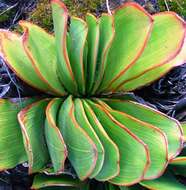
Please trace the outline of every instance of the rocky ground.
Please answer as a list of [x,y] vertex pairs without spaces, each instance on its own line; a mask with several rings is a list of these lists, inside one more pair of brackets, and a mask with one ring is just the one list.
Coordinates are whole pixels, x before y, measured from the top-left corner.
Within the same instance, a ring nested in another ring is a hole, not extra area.
[[[154,107],[167,114],[176,118],[181,121],[186,121],[186,64],[185,64],[174,69],[165,76],[151,85],[135,92],[135,94],[141,102],[149,105]],[[41,1],[37,0],[0,0],[0,28],[13,29],[17,28],[17,22],[21,19],[28,19],[29,13],[33,11]],[[29,96],[38,95],[41,93],[27,85],[15,76],[15,75],[6,65],[2,59],[0,59],[0,97],[6,98],[13,97],[22,97]],[[0,173],[0,190],[24,190],[28,189],[32,181],[32,176],[28,177],[27,172],[27,167],[20,165],[13,169]],[[160,7],[157,0],[135,0],[139,3],[146,8],[149,12],[154,13],[159,11]],[[97,6],[94,5],[94,9],[91,10],[94,14],[98,15],[102,12],[107,11],[107,7],[105,3],[102,3]],[[109,7],[111,10],[118,6],[122,4],[126,0],[109,0]],[[50,17],[46,25],[51,29]],[[82,6],[83,1],[79,0],[75,0]],[[164,5],[164,9],[169,8]],[[47,2],[46,0],[42,1]]]

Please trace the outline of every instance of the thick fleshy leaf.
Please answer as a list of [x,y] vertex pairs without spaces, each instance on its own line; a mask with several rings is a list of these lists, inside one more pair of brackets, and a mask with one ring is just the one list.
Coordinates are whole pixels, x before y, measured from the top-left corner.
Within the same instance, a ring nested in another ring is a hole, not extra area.
[[130,80],[123,85],[122,88],[123,91],[131,91],[137,89],[135,88],[139,88],[142,86],[147,85],[156,80],[160,78],[168,72],[173,68],[177,66],[182,65],[186,60],[186,37],[184,43],[184,44],[179,54],[172,60],[167,63],[152,69],[148,71],[134,79]]
[[36,25],[33,24],[25,21],[20,21],[19,23],[21,27],[22,27],[24,31],[23,38],[23,42],[24,50],[29,58],[35,69],[35,71],[41,79],[42,80],[47,84],[49,89],[59,95],[64,95],[65,91],[61,84],[57,75],[57,58],[55,46],[55,38],[44,30]]
[[104,99],[108,105],[117,110],[128,114],[142,121],[146,122],[155,126],[161,130],[166,134],[168,142],[168,153],[169,159],[171,159],[178,155],[183,147],[183,136],[180,124],[179,122],[158,111],[144,105],[137,103],[138,102],[126,101],[109,99],[109,100]]
[[159,177],[164,171],[167,166],[168,162],[168,143],[166,137],[162,131],[158,128],[148,123],[144,122],[129,115],[123,112],[119,112],[107,107],[106,106],[102,101],[98,101],[101,105],[105,107],[114,118],[126,127],[133,133],[138,137],[148,146],[150,155],[150,159],[151,163],[150,166],[144,176],[144,179],[153,179]]
[[83,105],[80,99],[75,99],[74,102],[75,112],[74,110],[75,117],[80,127],[83,128],[95,144],[97,149],[98,154],[97,157],[96,165],[93,171],[89,177],[89,178],[93,178],[99,173],[102,168],[104,160],[105,155],[105,151],[101,142],[97,135],[93,129],[93,128],[89,122],[87,118],[84,110]]
[[184,140],[186,143],[186,122],[182,122],[184,123],[181,123],[182,128],[183,130]]
[[47,84],[43,81],[42,81],[35,71],[35,70],[30,60],[26,54],[24,50],[23,44],[23,40],[21,36],[15,33],[3,30],[0,30],[0,56],[2,56],[8,65],[16,74],[18,76],[24,81],[28,84],[42,91],[47,92],[52,94],[56,94],[49,89]]
[[[148,43],[143,53],[133,66],[130,67],[124,74],[121,78],[117,80],[117,85],[113,85],[114,91],[117,90],[125,90],[125,83],[134,79],[151,70],[168,63],[172,60],[178,55],[181,50],[183,46],[185,35],[186,30],[184,21],[180,18],[174,13],[170,12],[166,12],[164,13],[160,13],[153,16],[154,22],[153,29]],[[173,40],[172,35],[172,34],[176,34],[176,35]],[[151,80],[149,79],[150,82],[154,80],[153,76]],[[161,76],[161,72],[160,74],[159,78]],[[111,89],[110,86],[109,89]]]
[[119,150],[117,146],[111,139],[107,134],[103,127],[96,116],[91,108],[86,102],[87,101],[83,101],[84,108],[88,119],[91,125],[101,141],[105,151],[105,157],[103,165],[101,170],[97,176],[94,178],[100,181],[106,181],[118,175],[120,170],[119,165],[120,158],[119,151]]
[[60,79],[64,86],[68,91],[69,92],[75,94],[77,91],[77,86],[75,80],[74,74],[73,74],[69,59],[66,44],[67,29],[68,13],[67,9],[65,6],[60,0],[53,0],[51,1],[52,7],[52,13],[54,25],[55,38],[56,48],[58,59],[58,70]]
[[[81,190],[83,189],[79,189],[76,187],[65,187],[55,186],[52,186],[48,187],[41,188],[38,190]],[[38,189],[34,189],[32,190],[36,190]],[[89,190],[89,189],[88,188],[88,190]]]
[[51,176],[46,175],[42,174],[39,174],[35,176],[34,179],[31,189],[39,189],[47,187],[64,187],[65,189],[72,190],[70,187],[74,187],[74,190],[79,190],[80,185],[81,187],[81,183],[78,179],[74,179],[73,177],[67,175]]
[[121,78],[128,67],[134,64],[139,57],[143,51],[150,35],[153,22],[152,18],[142,7],[135,3],[125,3],[124,5],[115,11],[113,15],[114,19],[115,27],[115,35],[108,57],[106,65],[107,65],[99,92],[105,89],[112,89],[115,85],[115,81]]
[[87,14],[86,19],[86,20],[88,27],[88,34],[87,38],[88,46],[88,50],[87,67],[87,71],[85,72],[88,72],[87,77],[87,92],[90,93],[93,87],[96,71],[96,65],[98,53],[99,43],[99,35],[100,37],[99,24],[97,18],[95,17],[91,14]]
[[106,66],[107,61],[108,53],[113,41],[115,33],[114,25],[114,21],[113,16],[112,16],[108,14],[102,14],[98,21],[99,21],[99,34],[100,32],[99,39],[99,46],[97,59],[96,72],[94,81],[94,85],[93,89],[91,93],[94,94],[99,86],[102,80]]
[[0,99],[0,148],[1,152],[0,161],[0,171],[12,168],[21,163],[27,161],[26,153],[24,148],[23,139],[20,127],[18,122],[17,115],[22,108],[31,103],[35,100],[33,99],[19,99],[21,100],[15,99],[8,100],[2,99]]
[[87,74],[88,76],[87,67],[88,58],[87,60],[88,54],[88,44],[87,40],[86,40],[83,53],[83,58],[84,70],[85,72],[84,73],[85,83],[87,87]]
[[45,111],[46,107],[49,101],[49,99],[45,99],[29,105],[19,112],[18,117],[19,122],[21,127],[24,143],[25,149],[27,154],[29,166],[29,171],[30,175],[32,173],[41,171],[46,168],[46,166],[49,162],[49,155],[46,144],[44,136]]
[[78,90],[80,94],[85,94],[85,67],[83,63],[83,57],[85,56],[84,53],[87,54],[84,51],[86,40],[88,30],[86,22],[80,19],[75,17],[71,17],[71,21],[70,23],[68,39],[67,43],[68,47],[68,53],[70,62],[73,72],[75,76],[76,81],[78,85]]
[[78,123],[75,118],[74,111],[74,106],[71,95],[64,102],[59,111],[58,116],[58,124],[63,137],[67,147],[68,153],[68,159],[69,159],[77,174],[80,179],[83,180],[90,176],[94,169],[96,164],[97,158],[97,149],[95,144],[94,143],[85,131]]
[[171,160],[170,165],[169,165],[172,170],[173,170],[176,175],[180,175],[186,177],[186,156],[185,151],[184,149],[180,156],[175,158],[176,159]]
[[105,130],[111,139],[115,142],[119,149],[120,157],[120,172],[118,176],[110,180],[109,181],[114,184],[121,185],[131,185],[135,183],[137,183],[142,180],[144,175],[148,168],[150,163],[149,156],[149,152],[147,146],[136,136],[131,132],[123,125],[116,121],[108,112],[108,111],[99,105],[88,100],[87,101],[92,108]]
[[64,170],[64,165],[67,155],[67,149],[64,141],[60,131],[56,123],[57,123],[57,117],[58,111],[63,101],[63,100],[59,98],[54,98],[56,99],[51,100],[46,109],[45,131],[45,136],[47,145],[52,163],[53,164],[54,172],[58,173]]
[[161,177],[157,179],[153,180],[148,180],[140,182],[141,185],[149,189],[156,190],[185,190],[185,186],[177,181],[175,177],[170,173],[167,173],[165,174]]
[[122,186],[120,186],[120,190],[130,190],[130,187]]
[[182,156],[178,157],[172,160],[170,164],[172,165],[179,166],[185,166],[186,168],[186,157]]
[[137,185],[131,186],[130,187],[122,186],[118,187],[121,189],[119,190],[144,190],[144,188],[138,184]]
[[120,190],[118,186],[113,185],[109,183],[106,183],[105,186],[105,190]]

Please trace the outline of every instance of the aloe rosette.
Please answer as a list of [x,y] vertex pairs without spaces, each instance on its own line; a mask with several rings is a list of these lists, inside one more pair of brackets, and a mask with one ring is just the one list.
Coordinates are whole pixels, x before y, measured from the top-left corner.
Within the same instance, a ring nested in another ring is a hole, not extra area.
[[[23,34],[19,34],[5,30],[0,30],[0,54],[4,59],[9,67],[25,82],[48,95],[48,98],[23,98],[20,103],[14,99],[0,99],[0,170],[5,170],[27,161],[29,166],[29,173],[41,173],[36,176],[32,188],[43,188],[47,186],[66,186],[73,189],[88,189],[87,179],[95,179],[99,181],[109,181],[105,185],[105,189],[135,189],[135,186],[127,187],[138,183],[148,188],[159,189],[153,186],[154,181],[166,178],[167,172],[161,177],[170,162],[171,168],[185,160],[176,156],[180,153],[183,148],[184,139],[183,128],[179,122],[154,109],[143,105],[125,96],[121,98],[111,98],[111,94],[118,92],[129,92],[153,82],[174,67],[183,64],[186,59],[186,45],[185,40],[186,24],[179,16],[172,12],[159,13],[151,16],[140,6],[135,3],[126,3],[111,14],[103,14],[99,19],[88,13],[86,17],[86,21],[72,16],[68,25],[69,15],[67,9],[60,0],[51,0],[54,29],[54,35],[48,33],[36,25],[25,21],[19,23],[23,30]],[[68,161],[76,173],[75,179],[68,175],[64,175]],[[175,184],[173,179],[171,183]]]

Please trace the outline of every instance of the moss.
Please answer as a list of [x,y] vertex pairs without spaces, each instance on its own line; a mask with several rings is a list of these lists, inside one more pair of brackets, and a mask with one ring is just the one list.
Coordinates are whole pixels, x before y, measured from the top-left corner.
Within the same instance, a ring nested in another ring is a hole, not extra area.
[[6,13],[6,14],[1,15],[0,18],[0,22],[4,22],[8,20],[10,16],[8,16],[10,15]]
[[52,12],[51,11],[50,0],[39,0],[37,5],[36,9],[33,10],[29,15],[29,16],[28,20],[34,23],[47,30],[48,31],[52,31],[53,29],[52,15],[51,17]]
[[9,21],[13,19],[12,18],[15,14],[16,12],[15,8],[12,8],[8,9],[8,8],[4,10],[1,10],[0,19],[0,26],[1,26],[5,25],[6,27],[6,23],[11,22]]
[[[53,25],[52,18],[51,13],[52,15],[51,9],[50,0],[39,0],[39,1],[35,10],[30,13],[29,16],[28,20],[36,24],[37,24],[48,31],[52,31],[53,29]],[[63,1],[67,7],[70,13],[70,15],[74,15],[80,17],[84,17],[87,12],[91,12],[95,14],[96,14],[97,7],[100,6],[103,1],[104,0],[63,0]]]
[[[185,17],[186,17],[186,1],[184,0],[167,0],[167,4],[171,12],[172,11],[173,11],[180,15],[180,16]],[[160,6],[160,11],[166,11],[167,9],[165,2],[165,0],[158,0],[159,8]]]
[[79,17],[83,17],[85,16],[87,12],[92,12],[90,13],[96,14],[97,8],[104,2],[106,1],[102,0],[64,0],[63,2],[65,3],[67,7],[71,14],[72,15],[78,16]]
[[[51,32],[53,29],[52,15],[51,9],[50,0],[39,0],[36,9],[34,9],[30,14],[29,12],[29,16],[28,20],[34,23]],[[90,12],[96,15],[98,8],[99,7],[105,3],[105,0],[63,0],[63,1],[66,5],[70,13],[70,15],[73,15],[84,18],[87,12]],[[184,0],[167,0],[168,4],[170,10],[176,12],[180,15],[186,17],[186,1]],[[159,6],[161,11],[164,11],[168,9],[166,9],[165,0],[158,0]],[[145,7],[148,11],[152,13],[156,12],[156,11],[150,2],[148,5],[147,2]],[[16,30],[20,30],[18,27]],[[149,2],[151,1],[146,1]]]

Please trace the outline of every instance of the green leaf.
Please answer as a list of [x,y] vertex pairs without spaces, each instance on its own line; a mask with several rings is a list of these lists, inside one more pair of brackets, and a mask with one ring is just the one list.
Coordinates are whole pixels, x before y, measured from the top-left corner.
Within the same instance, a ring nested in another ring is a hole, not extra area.
[[[81,190],[81,189],[74,187],[66,187],[54,186],[50,186],[52,187],[47,187],[41,188],[38,190]],[[33,189],[33,190],[37,190],[37,189]]]
[[86,40],[88,29],[86,22],[80,19],[75,17],[71,17],[71,21],[69,31],[68,44],[68,53],[72,69],[75,76],[76,81],[78,85],[78,89],[80,94],[85,94],[85,67],[83,63],[84,51]]
[[75,187],[73,188],[74,190],[77,189],[81,184],[81,182],[77,179],[75,179],[70,176],[65,175],[53,176],[48,176],[43,174],[39,174],[35,176],[34,179],[31,189],[40,189],[46,187],[58,187],[56,186],[63,188],[61,189],[66,189],[71,190],[70,186],[71,187]]
[[175,177],[170,173],[167,173],[165,174],[161,177],[157,179],[153,180],[149,180],[140,182],[141,185],[149,189],[158,190],[185,190],[185,186],[177,181]]
[[119,187],[111,184],[110,183],[106,183],[105,186],[105,190],[119,190]]
[[74,111],[74,106],[71,95],[64,102],[59,111],[59,115],[58,122],[59,127],[65,142],[67,146],[68,154],[68,158],[70,161],[78,176],[81,180],[84,180],[89,177],[92,173],[95,167],[97,159],[97,149],[95,144],[94,143],[85,131],[77,122],[75,118]]
[[110,100],[106,100],[106,103],[114,109],[128,114],[144,122],[146,122],[150,124],[155,126],[161,130],[166,134],[168,142],[168,156],[169,160],[173,158],[180,153],[180,152],[183,147],[183,143],[182,132],[181,127],[179,122],[168,116],[154,109],[138,103],[137,102],[117,100],[109,99]]
[[152,82],[160,78],[168,72],[173,68],[177,66],[182,65],[186,60],[186,39],[184,43],[184,44],[179,54],[173,59],[165,64],[162,65],[152,69],[139,76],[138,77],[128,81],[129,82],[126,82],[122,89],[122,90],[127,91],[131,91],[137,89],[135,88],[139,88],[142,86],[148,85]]
[[88,56],[88,44],[87,40],[86,40],[83,53],[83,58],[84,70],[85,72],[84,73],[85,83],[87,87],[87,74],[88,76],[87,67],[88,58],[87,60]]
[[91,93],[92,94],[94,94],[98,88],[101,82],[102,81],[106,66],[108,54],[114,38],[115,32],[114,25],[114,21],[113,16],[112,16],[108,14],[102,14],[98,21],[99,23],[99,30],[100,34],[99,39],[99,46],[97,60],[96,72],[94,82],[95,82],[94,87]]
[[144,176],[144,179],[153,179],[159,177],[163,173],[167,166],[168,162],[168,143],[165,134],[158,128],[148,123],[144,122],[129,115],[123,112],[116,111],[111,109],[111,108],[106,107],[107,105],[101,101],[98,101],[101,105],[105,107],[105,109],[108,109],[109,113],[119,122],[127,128],[144,142],[148,147],[150,155],[150,159],[151,163],[150,166],[146,172]]
[[171,160],[170,164],[170,168],[173,170],[176,175],[180,175],[186,177],[186,156],[182,155],[180,155],[180,156],[172,160]]
[[89,178],[93,178],[99,173],[102,168],[104,160],[105,155],[105,151],[101,142],[100,141],[100,140],[90,124],[87,118],[84,110],[83,105],[80,99],[75,99],[74,102],[75,112],[74,110],[75,117],[78,123],[84,130],[89,136],[95,144],[97,149],[97,158],[96,165],[93,171],[89,177]]
[[4,99],[0,99],[0,148],[1,152],[0,161],[0,171],[12,168],[19,164],[24,162],[27,161],[26,153],[24,148],[23,139],[20,127],[18,122],[17,115],[21,109],[27,105],[36,100],[29,98],[31,99],[21,99],[20,101],[15,99],[6,100]]
[[180,166],[185,166],[186,168],[186,157],[182,156],[180,156],[174,159],[170,162],[171,165]]
[[67,155],[67,150],[66,145],[64,141],[60,131],[56,123],[57,123],[57,116],[60,107],[63,101],[62,99],[56,98],[52,100],[51,100],[46,109],[45,131],[45,135],[46,141],[50,156],[54,168],[54,172],[59,173],[64,170],[64,166]]
[[31,104],[19,112],[18,117],[19,122],[21,127],[24,143],[28,159],[29,167],[29,174],[41,171],[46,168],[46,166],[49,162],[49,155],[46,144],[44,136],[44,130],[45,114],[45,110],[47,105],[49,101],[49,99],[44,99],[32,104]]
[[91,14],[87,14],[86,19],[86,20],[88,27],[88,34],[87,38],[88,46],[87,71],[85,72],[88,72],[87,79],[87,92],[90,93],[92,89],[94,84],[94,80],[96,72],[96,65],[98,53],[99,43],[99,35],[100,37],[99,24],[97,18],[95,17]]
[[147,146],[136,136],[125,127],[115,120],[109,113],[107,113],[109,112],[99,105],[94,103],[89,100],[87,100],[87,101],[95,113],[98,119],[111,139],[115,142],[119,149],[120,157],[120,172],[118,176],[110,180],[109,181],[114,184],[121,185],[131,185],[137,183],[142,180],[145,173],[150,163],[149,156],[149,152]]
[[122,186],[118,187],[121,189],[119,190],[145,190],[143,187],[138,184],[137,185],[131,186],[130,187]]
[[35,70],[30,60],[26,54],[24,50],[23,44],[23,40],[21,36],[15,33],[3,30],[0,30],[0,41],[1,39],[0,48],[0,54],[4,59],[8,65],[16,74],[18,76],[24,81],[28,84],[39,90],[50,93],[51,94],[55,94],[54,92],[49,90],[48,85],[43,81],[40,78],[35,71]]
[[[147,72],[164,65],[168,63],[175,58],[180,52],[183,46],[183,44],[185,36],[185,24],[182,19],[179,18],[175,13],[169,12],[164,12],[166,13],[161,13],[153,15],[154,23],[151,35],[148,43],[143,53],[133,66],[129,67],[128,69],[120,79],[116,81],[118,86],[114,85],[108,89],[114,88],[114,92],[120,90],[125,91],[125,83],[126,83],[133,80]],[[157,75],[160,73],[155,73],[157,77],[155,79],[159,78],[163,74]],[[149,82],[153,82],[154,78],[152,74],[152,79],[149,79]],[[173,34],[177,35],[172,38]],[[176,64],[174,63],[173,65],[177,65],[177,62]]]
[[106,65],[107,65],[102,82],[101,86],[98,91],[100,92],[106,89],[107,91],[111,89],[112,90],[123,76],[123,75],[128,68],[135,63],[135,61],[139,58],[143,51],[145,47],[151,32],[153,22],[152,18],[142,7],[135,3],[127,3],[115,11],[113,15],[114,19],[115,27],[115,36],[111,47],[109,52],[107,61]]
[[24,31],[23,38],[23,43],[24,49],[26,53],[34,67],[35,71],[41,79],[42,80],[48,85],[48,89],[49,89],[57,94],[62,96],[66,94],[64,89],[58,78],[57,73],[57,57],[55,47],[55,37],[49,34],[41,28],[36,25],[33,24],[26,21],[20,21],[19,23],[21,27],[22,27]]
[[93,111],[87,103],[83,99],[83,105],[88,119],[91,125],[101,141],[105,151],[105,157],[103,165],[101,170],[98,175],[94,178],[100,181],[106,181],[118,175],[120,170],[119,165],[120,158],[119,154],[119,150],[117,146],[111,139],[107,134],[103,127],[96,116]]
[[181,125],[183,130],[184,140],[186,143],[186,122],[182,122]]
[[51,2],[52,8],[52,12],[54,28],[55,36],[56,49],[58,58],[58,68],[59,76],[61,81],[64,86],[70,93],[75,94],[77,93],[77,86],[75,80],[75,79],[70,63],[69,59],[66,45],[67,27],[68,16],[68,12],[64,4],[59,0],[52,0]]

